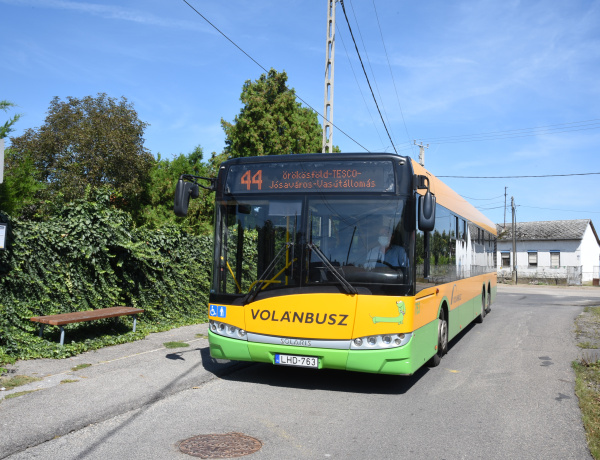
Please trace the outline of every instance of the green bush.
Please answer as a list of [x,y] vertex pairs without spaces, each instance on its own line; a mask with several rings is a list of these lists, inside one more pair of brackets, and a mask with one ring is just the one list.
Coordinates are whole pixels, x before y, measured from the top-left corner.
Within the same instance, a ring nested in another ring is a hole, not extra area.
[[[20,221],[0,213],[0,221],[9,222],[7,249],[0,252],[0,364],[22,359],[45,357],[66,357],[88,350],[139,339],[152,332],[205,321],[212,264],[212,238],[192,235],[173,225],[153,230],[135,228],[129,214],[112,206],[110,193],[102,191],[91,201],[82,200],[66,205],[45,222]],[[131,331],[132,318],[125,317],[68,325],[64,347],[57,343],[59,328],[46,326],[43,339],[38,337],[39,325],[30,321],[30,317],[111,307],[120,304],[145,309],[138,321],[137,333]]]

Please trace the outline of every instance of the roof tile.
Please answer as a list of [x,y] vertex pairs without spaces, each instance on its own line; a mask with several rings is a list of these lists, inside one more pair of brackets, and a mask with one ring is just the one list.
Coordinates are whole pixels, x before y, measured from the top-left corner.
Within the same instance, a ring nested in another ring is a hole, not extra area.
[[[527,222],[516,223],[516,237],[519,241],[552,240],[582,240],[586,229],[591,222],[591,219],[579,219],[577,220],[565,220],[549,221]],[[504,229],[502,225],[497,224],[498,234],[498,240],[503,241],[512,239],[512,225],[508,223]]]

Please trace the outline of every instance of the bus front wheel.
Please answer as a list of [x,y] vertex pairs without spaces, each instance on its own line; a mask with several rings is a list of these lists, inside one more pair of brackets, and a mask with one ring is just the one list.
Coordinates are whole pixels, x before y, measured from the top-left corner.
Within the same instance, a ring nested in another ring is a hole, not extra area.
[[448,323],[445,317],[445,311],[442,307],[438,320],[438,340],[437,351],[427,364],[430,367],[435,367],[439,365],[443,356],[447,353],[448,349]]

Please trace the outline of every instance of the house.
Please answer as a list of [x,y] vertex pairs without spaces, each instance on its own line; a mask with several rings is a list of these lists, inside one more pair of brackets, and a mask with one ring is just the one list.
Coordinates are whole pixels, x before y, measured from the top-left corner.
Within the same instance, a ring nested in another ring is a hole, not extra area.
[[[528,222],[517,223],[515,232],[516,240],[516,256],[517,274],[519,279],[543,279],[566,280],[567,284],[580,284],[591,281],[600,277],[600,240],[591,219],[571,220]],[[512,225],[508,224],[505,228],[501,225],[497,225],[498,231],[497,251],[498,271],[499,277],[511,277],[512,273],[513,257]]]

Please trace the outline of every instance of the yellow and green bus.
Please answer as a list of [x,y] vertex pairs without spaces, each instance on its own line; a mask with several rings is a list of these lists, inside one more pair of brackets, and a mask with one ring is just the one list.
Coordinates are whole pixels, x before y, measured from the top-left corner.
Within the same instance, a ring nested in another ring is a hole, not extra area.
[[[425,364],[436,367],[448,349],[448,342],[473,321],[483,321],[496,295],[496,226],[455,192],[410,158],[391,154],[303,154],[238,158],[224,161],[210,188],[216,192],[213,274],[208,308],[210,353],[213,358],[269,363],[276,365],[403,375],[410,375]],[[183,175],[176,189],[175,212],[184,216],[190,199],[198,194],[197,178]]]

